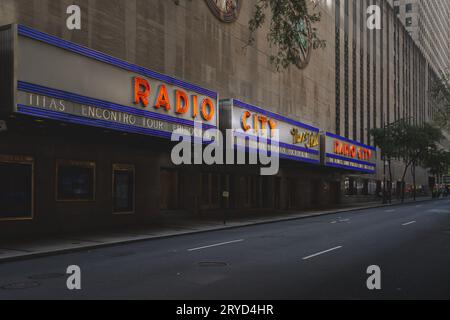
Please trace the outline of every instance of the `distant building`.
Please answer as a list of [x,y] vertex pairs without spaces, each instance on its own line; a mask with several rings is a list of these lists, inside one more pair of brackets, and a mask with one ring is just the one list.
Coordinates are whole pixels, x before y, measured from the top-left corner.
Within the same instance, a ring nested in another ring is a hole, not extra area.
[[394,0],[393,3],[395,12],[403,23],[413,39],[421,49],[435,72],[439,74],[442,71],[449,70],[450,66],[450,0]]

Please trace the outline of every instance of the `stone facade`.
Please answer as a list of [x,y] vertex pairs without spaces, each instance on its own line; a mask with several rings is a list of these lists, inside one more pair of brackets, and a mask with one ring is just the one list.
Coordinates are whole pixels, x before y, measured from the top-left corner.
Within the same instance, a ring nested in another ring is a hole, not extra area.
[[[271,49],[266,40],[268,25],[257,32],[255,45],[247,46],[249,36],[248,23],[256,0],[243,1],[238,21],[225,24],[216,18],[203,0],[60,0],[0,0],[0,25],[19,23],[133,63],[218,92],[221,98],[235,98],[341,136],[371,145],[370,130],[404,118],[419,124],[432,119],[432,111],[426,96],[429,74],[426,60],[395,15],[393,9],[386,1],[358,0],[319,1],[320,5],[315,9],[321,13],[323,19],[316,25],[320,39],[326,40],[327,48],[315,50],[307,67],[303,70],[294,67],[278,72],[270,62]],[[252,171],[245,168],[225,174],[232,175],[239,171],[234,180],[224,176],[220,187],[214,176],[202,175],[197,171],[188,168],[175,184],[185,192],[175,202],[182,203],[178,209],[198,210],[202,207],[199,203],[205,185],[219,188],[232,185],[239,191],[234,203],[237,208],[260,207],[283,209],[310,208],[324,203],[329,204],[337,202],[340,191],[348,188],[345,182],[346,173],[326,168],[300,167],[287,163],[282,166],[280,176],[265,183],[262,178],[245,180],[240,175]],[[47,168],[36,177],[42,182],[54,167],[52,158],[69,157],[72,151],[98,160],[100,173],[106,179],[113,159],[123,162],[127,161],[121,154],[127,154],[135,160],[137,170],[142,172],[135,183],[143,190],[154,190],[149,198],[145,192],[137,192],[137,209],[144,218],[149,212],[159,212],[158,201],[163,190],[159,187],[165,176],[158,173],[161,168],[172,169],[164,146],[158,145],[153,153],[139,148],[139,143],[115,145],[112,137],[103,151],[94,147],[103,143],[103,135],[92,140],[92,150],[79,145],[75,134],[70,136],[73,146],[65,148],[61,140],[49,138],[42,149],[33,149],[39,142],[24,145],[41,163],[47,163]],[[99,211],[99,217],[110,215],[111,193],[101,195],[95,205],[78,204],[70,208],[73,216]],[[383,179],[383,165],[379,155],[377,176],[350,175],[350,182],[373,194],[378,190]],[[54,185],[50,183],[49,190],[41,190],[42,196],[37,195],[37,205],[52,212],[48,219],[68,209],[65,205],[53,201]],[[82,8],[82,30],[70,32],[66,27],[66,7],[75,3]],[[379,4],[382,9],[382,30],[369,30],[366,25],[366,10],[370,4]],[[20,146],[13,147],[12,141],[23,139],[23,134],[11,134],[11,143],[0,143],[0,152],[20,151]],[[242,191],[244,183],[264,191],[255,197]],[[418,184],[428,186],[428,175],[423,169],[418,178]],[[402,171],[401,163],[395,163],[394,180],[400,179]],[[210,195],[204,202],[219,207],[220,198],[212,200]],[[209,172],[220,172],[220,168],[208,168]],[[106,189],[111,181],[102,180]]]
[[258,32],[255,46],[247,47],[249,36],[248,25],[254,1],[244,1],[240,16],[236,23],[226,24],[221,22],[213,16],[204,1],[142,0],[112,1],[100,0],[74,2],[82,7],[82,31],[68,31],[65,25],[65,10],[73,1],[19,0],[1,0],[0,25],[17,22],[131,62],[219,92],[222,98],[236,98],[320,127],[329,131],[334,131],[334,72],[334,26],[332,14],[329,10],[322,10],[323,18],[319,26],[320,36],[330,44],[327,49],[317,51],[313,54],[310,65],[303,71],[292,68],[286,72],[278,73],[270,63],[269,55],[271,51],[266,41],[265,30]]
[[398,13],[398,16],[412,37],[424,54],[435,72],[439,74],[444,71],[449,71],[450,65],[450,22],[448,18],[450,15],[450,2],[446,0],[437,0],[433,1],[421,0],[395,0],[393,3],[395,9]]

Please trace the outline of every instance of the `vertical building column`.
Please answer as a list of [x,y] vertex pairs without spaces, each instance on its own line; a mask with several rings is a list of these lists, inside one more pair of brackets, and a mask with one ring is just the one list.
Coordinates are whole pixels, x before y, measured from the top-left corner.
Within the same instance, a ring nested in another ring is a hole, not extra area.
[[340,81],[341,75],[341,62],[340,64],[341,58],[340,50],[341,44],[340,30],[341,20],[341,0],[336,0],[335,3],[335,91],[335,114],[336,112],[335,118],[336,134],[341,135],[341,93],[340,95],[341,89]]

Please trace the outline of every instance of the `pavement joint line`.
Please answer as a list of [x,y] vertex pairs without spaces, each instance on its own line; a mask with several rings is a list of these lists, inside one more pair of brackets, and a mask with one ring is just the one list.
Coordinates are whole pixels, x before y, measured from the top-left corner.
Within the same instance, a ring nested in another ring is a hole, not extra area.
[[[214,227],[214,226],[196,231],[190,232],[182,232],[162,234],[151,236],[147,238],[131,239],[126,240],[110,241],[99,244],[87,245],[65,248],[54,250],[43,250],[36,252],[32,251],[28,254],[9,256],[4,257],[0,256],[0,264],[10,262],[34,259],[62,254],[67,254],[104,248],[120,246],[153,240],[159,240],[176,237],[212,232],[235,229],[268,224],[294,221],[336,214],[362,211],[365,210],[371,210],[380,208],[406,206],[414,204],[410,202],[401,203],[400,201],[392,204],[382,204],[352,208],[336,209],[333,211],[326,211],[316,214],[312,213],[295,215],[287,218],[276,218],[256,223],[244,223],[237,225],[229,226],[231,225]],[[445,202],[441,199],[422,199],[424,200],[417,200],[422,203],[429,202]]]
[[402,224],[402,226],[407,226],[413,224],[414,224],[418,221],[413,221],[409,222]]
[[335,251],[343,248],[343,246],[338,246],[324,251],[322,251],[318,253],[313,254],[303,258],[301,259],[304,261],[317,257],[321,255]]
[[245,241],[244,239],[241,239],[237,240],[225,242],[220,243],[206,246],[190,249],[187,250],[190,252],[197,251],[210,248],[222,246],[226,245],[231,244],[237,243]]

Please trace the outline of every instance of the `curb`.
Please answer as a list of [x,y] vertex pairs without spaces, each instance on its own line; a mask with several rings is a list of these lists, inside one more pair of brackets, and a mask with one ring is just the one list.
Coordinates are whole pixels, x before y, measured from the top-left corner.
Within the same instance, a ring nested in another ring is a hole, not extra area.
[[224,230],[229,230],[248,227],[282,222],[293,221],[317,217],[351,212],[355,212],[372,209],[401,206],[414,205],[418,203],[431,202],[438,202],[446,199],[426,199],[413,202],[389,204],[384,204],[362,207],[341,209],[341,210],[326,211],[321,213],[313,213],[300,216],[296,216],[278,219],[274,219],[265,221],[244,223],[239,225],[228,225],[201,230],[195,230],[157,236],[150,236],[142,238],[108,242],[99,244],[95,244],[72,248],[51,250],[25,254],[11,257],[0,258],[0,265],[5,263],[28,260],[64,254],[73,253],[111,247],[115,247],[130,244],[154,240],[158,240],[183,236],[199,234]]

